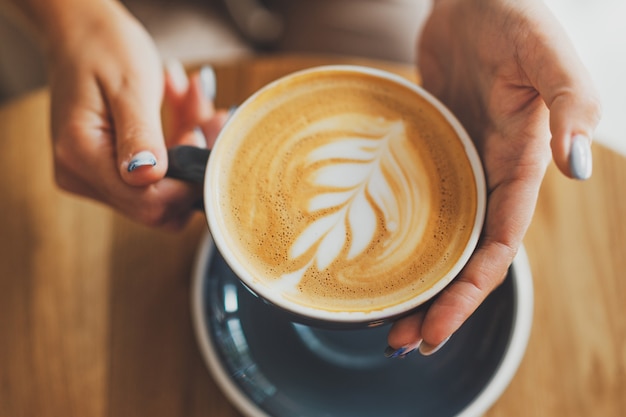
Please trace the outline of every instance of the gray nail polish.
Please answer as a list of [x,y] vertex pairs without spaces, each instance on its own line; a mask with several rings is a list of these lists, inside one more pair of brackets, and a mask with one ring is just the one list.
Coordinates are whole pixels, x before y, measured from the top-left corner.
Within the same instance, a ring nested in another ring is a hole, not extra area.
[[200,80],[203,94],[208,100],[213,101],[216,95],[216,78],[214,70],[211,66],[203,66],[200,72]]
[[233,105],[228,109],[227,118],[228,119],[230,119],[234,113],[235,113],[238,108],[238,106],[237,105]]
[[195,127],[194,129],[194,133],[197,137],[199,142],[202,143],[206,144],[207,140],[206,135],[205,135],[203,130],[199,127]]
[[592,171],[592,156],[590,144],[590,140],[583,135],[575,135],[572,140],[569,158],[569,164],[572,175],[575,179],[584,180],[590,178]]
[[129,173],[132,172],[138,168],[144,166],[155,166],[157,162],[156,158],[152,152],[148,151],[141,151],[134,155],[130,161],[127,169]]
[[450,338],[450,336],[445,339],[438,345],[434,347],[425,343],[421,344],[419,348],[420,353],[424,356],[429,356],[436,353],[437,352],[447,343]]

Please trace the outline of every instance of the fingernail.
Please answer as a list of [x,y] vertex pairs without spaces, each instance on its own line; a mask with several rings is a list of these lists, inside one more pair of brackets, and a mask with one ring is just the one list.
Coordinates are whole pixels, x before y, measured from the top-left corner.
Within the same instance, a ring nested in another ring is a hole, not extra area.
[[232,105],[229,109],[227,115],[227,119],[230,119],[234,113],[235,113],[238,108],[238,106],[236,105]]
[[417,350],[422,343],[421,339],[418,343],[410,345],[406,345],[397,349],[390,346],[387,347],[384,352],[384,356],[388,358],[395,358],[402,359],[406,357]]
[[174,88],[179,92],[183,92],[188,89],[189,82],[187,74],[181,62],[175,59],[167,60],[165,67],[171,79],[174,84]]
[[202,91],[204,95],[208,100],[213,101],[216,95],[216,78],[215,73],[212,67],[207,65],[202,67],[200,71],[200,80]]
[[591,177],[592,170],[592,164],[591,141],[586,136],[578,134],[573,137],[570,151],[569,160],[570,170],[574,179],[585,180]]
[[203,131],[200,127],[196,127],[195,129],[194,127],[194,132],[196,145],[202,147],[206,147],[207,145],[207,141],[206,136]]
[[152,152],[148,151],[142,151],[135,154],[130,161],[127,169],[129,173],[132,172],[138,168],[144,166],[155,166],[157,162],[155,156]]
[[419,348],[420,353],[424,356],[429,356],[437,352],[447,343],[450,338],[450,336],[449,336],[438,345],[434,347],[426,343],[422,343]]

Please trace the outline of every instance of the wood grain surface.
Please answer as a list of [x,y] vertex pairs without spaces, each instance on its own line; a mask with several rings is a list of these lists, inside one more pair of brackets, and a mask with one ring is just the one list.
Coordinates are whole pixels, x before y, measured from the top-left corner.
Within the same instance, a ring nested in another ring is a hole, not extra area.
[[[203,363],[192,332],[189,301],[191,272],[198,243],[207,226],[199,213],[183,232],[175,234],[147,228],[133,223],[104,206],[59,191],[54,184],[49,134],[49,94],[44,89],[0,107],[0,417],[201,416],[235,417],[239,414],[221,393]],[[626,417],[626,204],[626,159],[601,146],[594,146],[594,177],[583,183],[565,179],[551,166],[542,188],[535,216],[525,241],[535,282],[535,314],[529,347],[520,368],[507,390],[486,416],[589,416]],[[326,63],[360,63],[385,67],[414,79],[413,70],[377,62],[334,57],[272,56],[216,65],[219,105],[225,107],[239,103],[261,85],[293,70]]]

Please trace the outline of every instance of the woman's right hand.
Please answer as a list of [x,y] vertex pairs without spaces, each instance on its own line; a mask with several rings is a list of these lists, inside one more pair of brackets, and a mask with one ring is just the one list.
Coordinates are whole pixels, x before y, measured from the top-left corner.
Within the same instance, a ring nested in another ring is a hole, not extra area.
[[[225,112],[216,113],[213,107],[210,79],[196,73],[189,81],[179,65],[164,75],[162,63],[153,41],[140,23],[116,1],[90,2],[93,7],[83,7],[75,17],[49,40],[46,49],[50,79],[52,135],[56,181],[60,187],[70,192],[108,204],[134,220],[144,224],[176,229],[185,224],[202,192],[197,186],[164,177],[167,169],[166,147],[184,143],[205,146],[204,139],[193,130],[197,126],[204,126],[205,135],[212,139],[225,119]],[[169,137],[164,137],[161,119],[162,104],[165,99],[172,115],[174,129]]]

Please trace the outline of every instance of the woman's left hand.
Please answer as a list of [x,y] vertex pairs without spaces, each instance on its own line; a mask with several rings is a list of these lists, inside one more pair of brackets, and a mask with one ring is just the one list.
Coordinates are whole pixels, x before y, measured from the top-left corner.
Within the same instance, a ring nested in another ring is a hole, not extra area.
[[435,352],[465,321],[503,280],[528,228],[534,211],[541,182],[551,157],[565,176],[584,180],[591,175],[591,137],[600,117],[600,104],[588,74],[558,22],[544,4],[537,0],[438,0],[420,38],[418,66],[422,73],[424,86],[448,106],[466,128],[473,139],[481,157],[487,179],[488,197],[485,224],[477,249],[459,276],[424,310],[396,322],[388,335],[388,356],[403,356],[419,347],[421,353],[427,355]]

